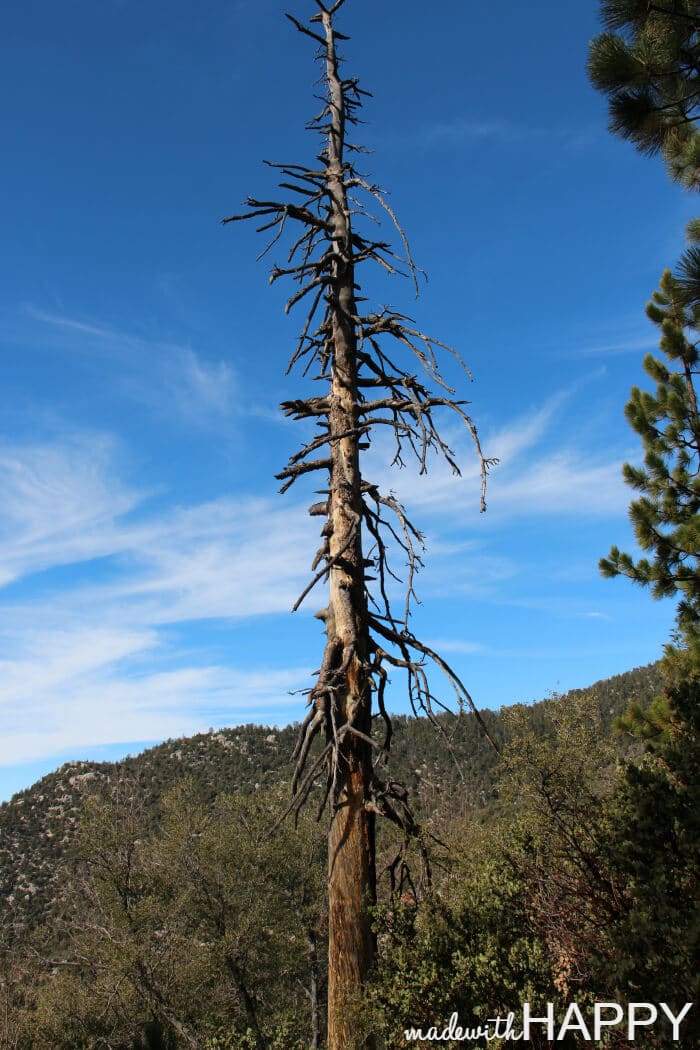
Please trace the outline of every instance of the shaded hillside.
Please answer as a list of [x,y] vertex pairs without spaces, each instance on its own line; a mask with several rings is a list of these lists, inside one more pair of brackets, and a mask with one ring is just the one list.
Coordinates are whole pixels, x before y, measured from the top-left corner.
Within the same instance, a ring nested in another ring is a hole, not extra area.
[[[222,792],[253,791],[288,783],[291,777],[290,757],[296,738],[296,726],[279,729],[248,725],[166,742],[118,763],[70,762],[0,806],[0,908],[4,930],[17,934],[50,920],[51,906],[69,875],[71,862],[76,858],[76,832],[85,798],[126,777],[135,784],[155,822],[161,797],[185,775],[193,780],[204,799],[212,799]],[[437,807],[439,798],[452,797],[457,808],[487,806],[497,793],[497,757],[472,714],[458,719],[442,716],[439,731],[426,719],[395,717],[390,774],[410,788],[417,811],[425,816]],[[633,699],[644,706],[660,688],[659,665],[650,665],[573,692],[575,696],[595,695],[607,729]],[[528,707],[528,720],[533,732],[543,732],[546,708],[557,699],[548,699]],[[504,738],[504,711],[483,713],[490,732],[496,738]]]

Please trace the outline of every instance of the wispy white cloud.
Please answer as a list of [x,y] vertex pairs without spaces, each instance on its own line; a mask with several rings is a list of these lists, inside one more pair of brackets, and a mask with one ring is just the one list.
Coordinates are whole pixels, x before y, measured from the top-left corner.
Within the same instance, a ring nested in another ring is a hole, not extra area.
[[82,602],[100,603],[106,601],[128,605],[130,616],[170,623],[218,617],[237,618],[288,611],[305,582],[316,529],[301,506],[278,507],[267,500],[224,498],[200,506],[176,510],[124,533],[132,571],[125,571],[117,584],[86,589],[81,595]]
[[596,460],[577,450],[563,450],[527,464],[521,472],[509,471],[500,483],[495,480],[492,490],[492,505],[496,514],[508,516],[547,514],[573,515],[592,518],[609,516],[623,512],[630,500],[621,478],[619,461]]
[[7,495],[0,509],[0,579],[8,583],[59,565],[78,565],[96,558],[113,560],[113,581],[69,586],[56,596],[53,607],[77,596],[81,609],[119,607],[134,622],[172,622],[215,617],[240,617],[288,610],[304,583],[317,529],[302,506],[251,497],[226,497],[190,507],[169,507],[150,513],[143,494],[129,489],[120,479],[108,442],[89,434],[83,444],[7,449],[0,452],[0,479]]
[[606,356],[636,353],[640,354],[658,349],[658,338],[655,339],[653,333],[649,334],[609,340],[604,338],[596,342],[591,342],[578,348],[575,352],[582,356]]
[[[500,463],[491,472],[487,494],[489,524],[500,523],[514,518],[542,514],[573,515],[593,518],[617,514],[626,507],[629,498],[621,478],[619,458],[609,449],[594,451],[572,441],[562,444],[561,433],[556,433],[561,414],[575,389],[571,388],[554,395],[545,403],[495,431],[482,435],[482,446],[487,455],[498,457]],[[421,476],[410,465],[399,474],[390,468],[391,450],[388,440],[375,445],[376,457],[371,476],[387,489],[393,488],[409,510],[440,515],[443,521],[473,522],[479,515],[479,468],[467,435],[451,429],[445,436],[456,452],[462,471],[462,478],[456,478],[448,466],[435,456],[431,459],[427,473]]]
[[[0,458],[0,480],[7,494],[1,510],[0,602],[4,620],[0,635],[0,718],[3,728],[0,762],[15,763],[53,754],[65,748],[140,740],[156,740],[257,716],[268,707],[274,720],[287,703],[286,691],[308,683],[308,669],[254,665],[260,659],[252,653],[249,667],[234,670],[198,649],[173,652],[167,632],[174,625],[217,619],[236,620],[288,611],[306,581],[316,527],[300,507],[279,507],[266,500],[224,498],[196,506],[152,510],[142,496],[120,481],[118,466],[109,441],[85,434],[83,439],[49,447],[5,447]],[[92,574],[96,557],[108,571]],[[58,581],[49,571],[65,567]],[[29,594],[22,585],[32,582]]]
[[0,744],[0,764],[11,765],[93,746],[163,739],[196,733],[213,727],[260,718],[267,711],[272,722],[279,720],[279,712],[288,709],[292,718],[300,700],[289,695],[290,689],[303,687],[309,681],[309,667],[263,668],[240,671],[217,665],[184,667],[135,673],[129,658],[148,655],[152,638],[135,634],[81,630],[57,638],[47,635],[33,639],[39,651],[33,659],[5,662],[1,663],[0,710],[4,730]]
[[190,349],[182,349],[180,356],[180,375],[172,388],[181,412],[185,414],[190,411],[192,403],[200,410],[222,416],[230,411],[233,403],[232,397],[235,388],[233,371],[230,365],[220,360],[208,364]]
[[64,315],[46,311],[36,307],[32,304],[25,304],[25,313],[33,319],[58,328],[106,340],[124,339],[124,337],[112,329],[99,325],[77,320]]
[[436,123],[418,130],[416,135],[424,145],[494,144],[513,145],[533,144],[540,148],[543,142],[555,143],[561,148],[582,148],[599,137],[599,129],[591,127],[573,128],[556,126],[547,127],[529,125],[498,117],[490,118],[457,116],[452,119]]
[[165,414],[174,415],[191,425],[206,427],[220,422],[235,413],[237,385],[234,370],[228,362],[197,351],[190,346],[154,338],[146,338],[91,319],[86,320],[41,309],[27,303],[24,311],[27,317],[65,338],[70,338],[72,353],[88,346],[119,365],[119,371],[114,377],[113,386],[131,398]]
[[48,445],[0,446],[0,485],[4,495],[0,506],[0,586],[32,573],[54,566],[80,562],[115,552],[119,545],[114,527],[116,518],[127,515],[143,497],[119,480],[114,471],[115,446],[109,438],[94,433],[65,443],[62,447]]

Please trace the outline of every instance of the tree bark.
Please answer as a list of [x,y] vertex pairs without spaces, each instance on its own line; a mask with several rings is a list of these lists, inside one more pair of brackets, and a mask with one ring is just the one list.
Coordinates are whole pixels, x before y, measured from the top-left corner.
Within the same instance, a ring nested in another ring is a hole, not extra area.
[[[369,637],[364,578],[361,526],[363,509],[359,457],[355,282],[351,227],[343,165],[346,114],[343,88],[339,75],[331,16],[325,10],[322,17],[326,41],[326,67],[331,113],[327,150],[327,175],[334,256],[329,290],[331,331],[329,418],[331,441],[330,491],[328,509],[330,530],[329,549],[331,564],[326,642],[344,673],[330,703],[333,734],[348,725],[369,737],[371,730],[371,685],[368,672]],[[328,1050],[348,1050],[355,1045],[349,1012],[360,997],[362,986],[375,954],[370,910],[376,899],[374,817],[367,808],[372,765],[370,744],[350,731],[339,739],[335,766],[328,845],[329,911]]]

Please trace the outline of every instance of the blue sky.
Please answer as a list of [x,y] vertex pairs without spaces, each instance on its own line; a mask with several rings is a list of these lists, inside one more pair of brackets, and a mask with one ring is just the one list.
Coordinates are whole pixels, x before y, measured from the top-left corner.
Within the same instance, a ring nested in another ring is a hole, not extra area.
[[[0,798],[69,759],[114,757],[169,737],[249,720],[278,725],[301,717],[304,701],[290,692],[307,684],[320,655],[319,594],[293,616],[289,610],[307,578],[319,523],[305,517],[312,487],[279,496],[274,476],[302,436],[275,406],[307,389],[301,377],[283,375],[301,316],[284,317],[284,288],[270,288],[254,230],[219,225],[249,195],[272,196],[275,176],[261,160],[312,161],[318,146],[303,124],[315,113],[313,46],[282,17],[287,8],[300,18],[316,10],[310,0],[194,4],[38,0],[6,11],[0,61],[3,162],[0,172],[1,282],[0,501]],[[621,462],[640,459],[638,442],[622,417],[630,385],[642,382],[641,356],[657,342],[643,309],[662,272],[680,253],[692,202],[666,181],[662,165],[607,135],[605,104],[585,81],[586,44],[597,28],[597,4],[523,3],[506,0],[495,7],[444,0],[434,12],[414,0],[348,0],[340,27],[350,34],[346,66],[371,92],[359,134],[371,150],[363,168],[386,190],[430,279],[416,303],[408,281],[365,278],[364,293],[412,314],[425,330],[458,347],[475,375],[467,391],[486,452],[502,461],[491,477],[487,513],[479,516],[474,464],[459,433],[465,477],[456,481],[436,463],[426,479],[409,469],[392,475],[378,446],[373,468],[402,498],[429,539],[414,629],[443,650],[482,706],[540,698],[654,660],[668,636],[674,611],[623,581],[602,581],[596,563],[613,542],[630,545]],[[403,683],[395,680],[390,706],[405,710]]]

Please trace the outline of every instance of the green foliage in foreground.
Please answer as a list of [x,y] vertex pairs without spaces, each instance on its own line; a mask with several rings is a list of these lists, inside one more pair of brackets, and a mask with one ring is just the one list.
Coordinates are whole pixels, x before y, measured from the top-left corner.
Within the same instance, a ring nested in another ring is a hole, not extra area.
[[[504,804],[497,819],[484,826],[473,820],[454,830],[451,874],[418,908],[410,905],[389,914],[380,965],[372,994],[371,1024],[383,1034],[389,1050],[405,1045],[402,1032],[406,1025],[444,1027],[456,1009],[461,1023],[474,1028],[486,1018],[518,1011],[522,1002],[558,1004],[559,1017],[573,1000],[583,1007],[596,1001],[665,1001],[677,1009],[698,1000],[700,790],[698,784],[700,688],[700,665],[688,650],[671,653],[667,659],[666,700],[670,716],[665,739],[635,762],[616,763],[611,748],[595,731],[596,711],[589,701],[552,705],[549,738],[516,731],[504,759],[506,774]],[[698,1045],[697,1011],[683,1026],[681,1042],[671,1043],[670,1030],[649,1030],[634,1043],[649,1050],[673,1046],[690,1050]],[[605,1043],[626,1047],[626,1034],[609,1030]],[[578,1040],[568,1036],[561,1046],[579,1046]]]
[[322,837],[314,823],[303,817],[297,830],[286,824],[273,836],[269,835],[279,810],[279,798],[221,796],[213,807],[202,804],[187,781],[166,797],[159,834],[144,838],[144,813],[130,784],[120,784],[110,799],[90,805],[82,830],[87,870],[80,890],[84,905],[72,918],[70,954],[72,965],[52,974],[41,989],[33,1015],[31,1045],[38,1050],[86,1050],[90,1047],[131,1048],[139,1039],[146,1047],[158,1038],[163,1046],[288,1050],[308,1046],[313,1002],[323,978],[323,953],[316,950],[323,937]]

